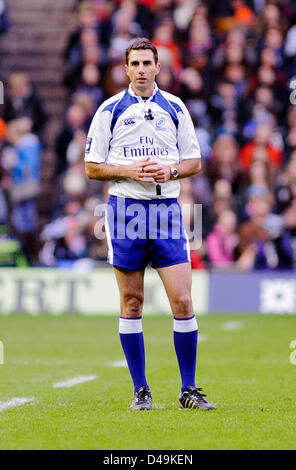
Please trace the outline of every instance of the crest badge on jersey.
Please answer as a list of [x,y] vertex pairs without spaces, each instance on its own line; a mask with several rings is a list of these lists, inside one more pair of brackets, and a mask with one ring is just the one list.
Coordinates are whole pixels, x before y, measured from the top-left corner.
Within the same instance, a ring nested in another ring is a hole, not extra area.
[[92,138],[88,137],[87,136],[86,143],[85,153],[89,153],[91,148],[92,140]]
[[165,125],[166,123],[166,118],[164,117],[162,117],[158,119],[155,124],[156,130],[158,130],[165,131],[166,129]]
[[124,125],[127,126],[135,125],[136,124],[136,120],[135,117],[131,116],[132,117],[129,117],[125,119],[124,120]]

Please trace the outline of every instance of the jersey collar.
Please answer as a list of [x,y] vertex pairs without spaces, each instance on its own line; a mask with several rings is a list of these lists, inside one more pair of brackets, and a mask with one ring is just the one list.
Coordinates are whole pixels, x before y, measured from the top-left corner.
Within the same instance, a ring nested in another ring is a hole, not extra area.
[[[140,96],[135,94],[132,88],[132,84],[130,82],[129,86],[128,91],[131,96],[135,97],[139,100],[142,99]],[[158,87],[155,81],[154,85],[154,89],[153,94],[149,97],[147,101],[151,100],[155,94],[156,94],[158,90]]]

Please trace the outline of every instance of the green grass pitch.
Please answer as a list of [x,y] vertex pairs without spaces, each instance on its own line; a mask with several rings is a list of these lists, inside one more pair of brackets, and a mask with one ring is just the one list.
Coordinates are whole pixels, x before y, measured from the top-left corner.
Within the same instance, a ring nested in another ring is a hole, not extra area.
[[[152,391],[154,407],[152,411],[136,412],[129,409],[133,391],[127,367],[112,367],[111,362],[124,360],[118,336],[118,320],[116,316],[103,316],[91,317],[74,315],[52,316],[1,315],[0,320],[0,339],[4,345],[4,364],[0,366],[0,405],[16,397],[35,398],[22,406],[0,411],[0,449],[77,449],[132,450],[252,449],[295,449],[296,406],[295,401],[296,366],[289,361],[291,353],[290,344],[296,337],[295,316],[249,315],[217,315],[201,316],[198,320],[201,339],[198,350],[197,385],[203,387],[210,401],[217,405],[217,410],[207,412],[198,410],[178,410],[180,380],[173,343],[171,316],[144,316],[143,323],[146,348],[147,378]],[[97,375],[95,380],[66,388],[53,388],[54,383],[84,375]],[[241,322],[238,329],[224,329],[225,322]]]

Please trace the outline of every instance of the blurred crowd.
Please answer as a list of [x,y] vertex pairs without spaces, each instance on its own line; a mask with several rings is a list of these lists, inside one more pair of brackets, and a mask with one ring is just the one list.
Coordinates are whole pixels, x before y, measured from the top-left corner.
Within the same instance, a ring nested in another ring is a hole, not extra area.
[[[107,254],[106,239],[102,236],[101,205],[107,201],[108,183],[87,180],[84,171],[84,151],[87,132],[94,113],[103,100],[126,88],[129,82],[124,69],[124,52],[135,38],[141,36],[149,37],[158,49],[161,68],[157,81],[159,88],[180,96],[188,108],[194,123],[203,158],[202,174],[181,181],[180,205],[202,204],[202,244],[196,248],[196,240],[192,240],[192,265],[194,269],[280,269],[291,270],[296,267],[296,3],[288,0],[226,0],[222,2],[194,0],[94,0],[76,2],[77,25],[70,35],[64,54],[65,67],[64,84],[71,96],[65,110],[64,123],[56,137],[55,148],[57,160],[51,217],[45,225],[38,226],[38,199],[40,192],[40,168],[42,156],[42,129],[47,119],[35,90],[25,74],[13,74],[9,81],[9,95],[5,102],[0,124],[1,161],[0,223],[3,227],[0,239],[17,239],[29,265],[54,266],[97,266],[105,261]],[[194,211],[187,211],[183,216],[189,233],[194,233]]]

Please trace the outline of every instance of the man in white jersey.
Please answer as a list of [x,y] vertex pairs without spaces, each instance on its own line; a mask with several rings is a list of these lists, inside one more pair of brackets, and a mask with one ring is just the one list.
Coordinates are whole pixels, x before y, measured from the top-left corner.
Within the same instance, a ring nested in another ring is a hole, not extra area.
[[166,290],[174,318],[174,344],[179,366],[182,384],[179,402],[181,408],[212,409],[216,408],[206,400],[201,388],[196,388],[195,378],[198,329],[191,298],[191,266],[188,240],[182,224],[181,210],[177,200],[180,189],[179,179],[197,174],[201,168],[201,154],[192,122],[184,103],[177,97],[159,89],[154,80],[160,69],[157,50],[147,38],[138,38],[126,51],[126,72],[130,80],[129,88],[105,101],[96,112],[88,133],[85,157],[86,174],[89,178],[110,181],[109,198],[105,225],[108,245],[108,262],[113,265],[120,293],[121,307],[119,326],[120,339],[134,385],[134,397],[130,408],[136,410],[151,410],[152,398],[145,372],[145,352],[141,317],[144,297],[144,272],[148,262],[157,270]]

